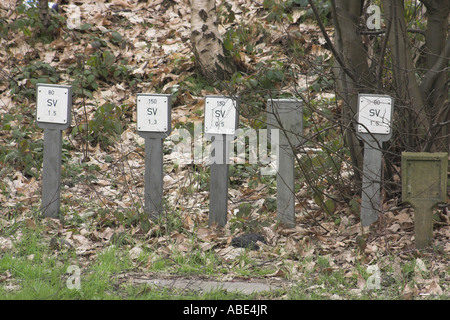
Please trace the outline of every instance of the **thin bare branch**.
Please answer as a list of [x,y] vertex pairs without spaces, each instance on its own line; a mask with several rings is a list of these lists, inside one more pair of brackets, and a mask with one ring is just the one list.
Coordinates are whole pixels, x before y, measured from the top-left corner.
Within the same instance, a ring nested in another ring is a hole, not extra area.
[[336,49],[327,32],[320,18],[320,15],[313,1],[312,0],[308,0],[309,4],[310,4],[320,29],[331,51],[338,62],[344,71],[355,83],[358,82],[354,73],[349,69],[339,53]]
[[448,38],[445,46],[441,54],[434,64],[432,68],[427,71],[420,86],[421,91],[424,93],[428,93],[431,89],[435,81],[441,72],[445,71],[445,65],[449,63],[450,57],[450,38]]

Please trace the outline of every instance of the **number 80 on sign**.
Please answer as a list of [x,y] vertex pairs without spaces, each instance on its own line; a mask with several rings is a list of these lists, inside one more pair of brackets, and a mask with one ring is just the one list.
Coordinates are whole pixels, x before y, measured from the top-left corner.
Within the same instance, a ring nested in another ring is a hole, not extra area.
[[391,134],[391,127],[393,107],[393,100],[390,96],[384,95],[360,94],[358,104],[358,133],[366,133],[387,135]]
[[37,123],[45,123],[57,125],[68,125],[70,121],[71,93],[71,87],[69,86],[43,84],[37,84],[37,93],[36,116]]

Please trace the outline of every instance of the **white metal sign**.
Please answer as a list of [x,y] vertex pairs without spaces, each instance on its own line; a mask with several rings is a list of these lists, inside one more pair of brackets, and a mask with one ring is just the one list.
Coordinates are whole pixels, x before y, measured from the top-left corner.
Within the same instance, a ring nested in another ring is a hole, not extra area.
[[392,111],[393,105],[393,101],[391,97],[386,95],[380,95],[360,94],[358,104],[358,132],[361,133],[384,134],[390,134],[391,132]]
[[169,100],[168,96],[164,95],[138,94],[137,97],[137,125],[138,131],[155,132],[168,132],[170,125],[170,111]]
[[222,97],[205,97],[205,134],[229,134],[231,135],[236,133],[238,122],[238,117],[237,104],[236,100],[230,98]]
[[69,86],[37,84],[37,98],[36,113],[37,121],[41,122],[59,124],[67,124],[69,117],[71,98],[71,89]]

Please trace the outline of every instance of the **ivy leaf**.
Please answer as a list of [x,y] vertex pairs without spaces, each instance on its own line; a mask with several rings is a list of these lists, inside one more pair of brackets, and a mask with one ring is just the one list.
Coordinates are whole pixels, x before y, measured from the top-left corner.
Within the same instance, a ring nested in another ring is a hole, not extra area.
[[121,34],[120,33],[116,31],[112,31],[111,34],[112,39],[111,37],[112,42],[117,44],[118,43],[122,42],[122,38],[123,39]]
[[232,51],[234,46],[231,37],[226,37],[223,42],[223,44],[224,48],[228,51]]

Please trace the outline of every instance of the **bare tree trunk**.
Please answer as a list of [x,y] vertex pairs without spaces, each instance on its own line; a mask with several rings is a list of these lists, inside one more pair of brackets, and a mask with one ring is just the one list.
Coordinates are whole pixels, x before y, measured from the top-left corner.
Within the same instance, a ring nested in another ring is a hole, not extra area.
[[406,138],[407,147],[413,150],[419,149],[424,143],[423,138],[426,137],[430,122],[427,116],[427,109],[422,97],[416,77],[416,72],[412,58],[411,48],[409,42],[406,27],[404,7],[403,0],[382,0],[383,5],[386,18],[386,23],[391,24],[391,31],[388,37],[388,45],[391,54],[395,88],[398,110],[403,116]]
[[229,78],[234,72],[234,66],[225,56],[222,42],[217,25],[217,18],[215,0],[191,0],[191,41],[193,48],[197,68],[206,79],[212,82],[218,80],[223,80]]
[[[340,56],[340,62],[336,60],[334,71],[337,85],[338,93],[344,101],[342,113],[342,117],[343,125],[348,128],[345,132],[346,142],[350,149],[356,180],[361,181],[360,174],[363,164],[362,148],[354,132],[355,124],[354,120],[357,112],[357,99],[358,93],[365,92],[365,93],[374,92],[375,82],[375,77],[368,64],[367,53],[357,32],[358,24],[358,20],[361,13],[363,3],[360,1],[337,0],[333,2],[333,19],[335,27],[335,35],[334,44],[336,49]],[[345,73],[344,68],[347,70]]]
[[[393,146],[402,150],[421,151],[446,150],[450,149],[450,109],[448,91],[448,65],[450,58],[450,39],[447,34],[450,0],[420,0],[426,5],[428,18],[426,36],[425,64],[420,66],[414,64],[411,38],[407,32],[405,16],[404,0],[381,0],[385,29],[373,34],[384,34],[384,39],[362,39],[360,30],[365,0],[331,0],[334,25],[334,43],[330,40],[313,0],[308,0],[321,30],[335,59],[334,70],[338,96],[344,100],[342,114],[345,139],[350,151],[355,171],[362,167],[362,148],[355,136],[354,117],[357,113],[357,93],[388,93],[395,98],[395,138],[392,142]],[[377,55],[381,58],[372,60],[379,65],[371,68],[368,62]],[[380,50],[371,54],[367,48],[375,48]],[[421,70],[426,70],[419,85]],[[379,40],[382,47],[371,46]],[[383,73],[388,76],[383,79]],[[358,182],[358,176],[354,176]]]
[[436,150],[443,151],[449,151],[450,139],[450,132],[449,127],[450,115],[449,111],[447,73],[445,69],[448,65],[448,59],[450,56],[450,40],[447,40],[447,35],[448,17],[450,10],[450,1],[440,0],[422,0],[427,9],[427,29],[425,34],[426,42],[426,68],[434,72],[426,74],[420,88],[423,90],[423,95],[426,100],[430,110],[431,120],[430,141],[425,151],[431,150],[431,142],[435,141]]

